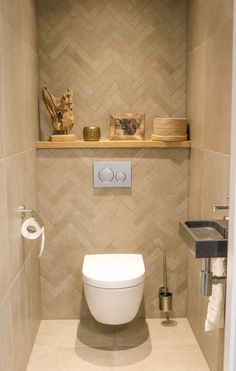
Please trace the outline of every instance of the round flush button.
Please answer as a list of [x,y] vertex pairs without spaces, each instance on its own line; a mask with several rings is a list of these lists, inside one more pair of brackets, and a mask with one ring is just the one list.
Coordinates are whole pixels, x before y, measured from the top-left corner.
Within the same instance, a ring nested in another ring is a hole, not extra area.
[[126,175],[125,173],[120,171],[119,173],[118,171],[115,177],[117,182],[119,183],[123,183],[126,179]]
[[113,180],[114,176],[114,175],[113,171],[109,168],[105,168],[101,169],[98,175],[99,178],[101,182],[105,183],[109,183]]

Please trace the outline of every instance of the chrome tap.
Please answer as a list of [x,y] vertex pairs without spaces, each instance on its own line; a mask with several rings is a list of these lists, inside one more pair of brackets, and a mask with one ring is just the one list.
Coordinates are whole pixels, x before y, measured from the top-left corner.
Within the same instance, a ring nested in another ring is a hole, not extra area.
[[[229,204],[213,204],[213,211],[215,212],[219,210],[229,210]],[[229,216],[224,216],[223,219],[225,220],[229,220]],[[226,199],[229,200],[229,198]]]
[[227,210],[229,209],[229,205],[227,204],[213,204],[213,210],[214,212],[218,210]]

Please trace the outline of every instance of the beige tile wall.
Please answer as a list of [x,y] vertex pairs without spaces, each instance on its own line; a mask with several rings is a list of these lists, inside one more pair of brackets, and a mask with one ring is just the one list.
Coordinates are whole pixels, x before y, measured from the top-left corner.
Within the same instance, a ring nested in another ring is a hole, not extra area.
[[[230,131],[231,87],[232,26],[232,0],[223,1],[205,0],[207,1],[190,0],[188,10],[188,54],[187,97],[187,113],[190,119],[192,145],[190,167],[190,218],[222,218],[225,212],[214,213],[212,209],[212,203],[225,203],[229,194]],[[223,367],[223,330],[204,333],[204,327],[208,300],[199,296],[199,274],[201,262],[197,260],[189,253],[188,310],[188,318],[212,371],[221,371]]]
[[[94,252],[140,252],[144,255],[147,271],[145,295],[145,309],[147,317],[159,317],[157,296],[159,287],[162,283],[162,255],[165,251],[169,257],[170,288],[175,292],[174,316],[186,316],[185,299],[187,273],[186,268],[186,252],[178,234],[178,220],[187,216],[189,150],[119,150],[96,150],[38,151],[39,171],[39,193],[40,211],[46,221],[47,242],[46,251],[41,263],[42,307],[44,318],[77,318],[83,315],[84,301],[82,292],[81,271],[84,254]],[[101,126],[103,137],[108,134],[109,114],[114,111],[143,111],[146,115],[146,136],[150,135],[152,118],[156,116],[185,116],[186,11],[186,1],[158,1],[150,0],[138,2],[105,0],[100,2],[72,0],[66,8],[64,1],[39,1],[40,85],[48,87],[58,95],[70,85],[75,92],[75,109],[76,123],[74,131],[80,137],[83,126],[93,123]],[[92,190],[92,161],[99,160],[131,159],[133,167],[133,190]],[[50,121],[43,104],[41,104],[41,133],[44,140],[52,131]]]
[[[178,220],[187,218],[188,199],[189,149],[130,149],[82,150],[38,150],[39,180],[39,208],[45,222],[47,240],[45,253],[41,260],[42,316],[47,319],[84,317],[88,315],[83,296],[81,274],[84,255],[90,253],[126,253],[143,253],[146,269],[146,279],[144,308],[146,317],[159,317],[158,291],[162,283],[162,257],[165,252],[168,257],[169,288],[174,292],[174,316],[184,317],[186,313],[187,250],[178,233]],[[92,189],[92,171],[93,161],[132,161],[132,189]]]
[[0,221],[0,324],[1,332],[0,371],[25,371],[31,350],[37,331],[40,319],[40,292],[38,250],[37,244],[24,241],[20,236],[21,219],[17,210],[20,205],[24,204],[29,207],[37,208],[36,175],[36,160],[35,141],[38,135],[38,65],[35,4],[33,0],[13,1],[0,1],[0,175]]
[[[64,0],[54,0],[50,1],[38,0],[40,57],[40,87],[46,86],[57,95],[61,95],[66,88],[71,87],[74,91],[75,114],[76,124],[72,131],[81,137],[83,127],[87,125],[99,125],[102,130],[102,137],[108,137],[109,117],[112,112],[145,112],[146,118],[146,136],[150,137],[153,118],[157,116],[162,117],[172,117],[185,115],[185,75],[186,53],[186,0],[159,1],[153,0],[138,1],[120,0],[87,1],[73,0],[66,6]],[[41,139],[47,139],[52,132],[49,114],[41,100],[40,110],[41,116]]]

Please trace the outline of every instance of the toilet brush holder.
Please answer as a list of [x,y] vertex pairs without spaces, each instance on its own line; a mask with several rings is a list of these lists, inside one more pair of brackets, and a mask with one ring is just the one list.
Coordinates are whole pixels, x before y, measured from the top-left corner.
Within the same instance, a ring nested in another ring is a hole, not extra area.
[[171,312],[172,310],[172,302],[173,294],[171,292],[167,291],[165,291],[164,287],[161,287],[159,291],[159,310],[162,312]]
[[170,313],[172,310],[172,302],[173,294],[168,290],[167,281],[167,260],[165,254],[163,257],[163,285],[159,290],[159,310],[163,313],[165,314],[165,319],[166,320],[162,321],[162,325],[172,326],[176,326],[176,321],[170,320]]

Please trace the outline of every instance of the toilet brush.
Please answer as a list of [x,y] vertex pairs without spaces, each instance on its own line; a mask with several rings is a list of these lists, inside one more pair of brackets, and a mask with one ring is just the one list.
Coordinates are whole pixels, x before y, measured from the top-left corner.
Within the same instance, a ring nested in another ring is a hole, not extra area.
[[168,290],[167,277],[167,259],[165,254],[163,257],[163,285],[159,290],[159,308],[161,312],[165,313],[165,317],[166,319],[161,323],[164,325],[172,325],[176,324],[176,322],[170,320],[170,313],[172,310],[172,300],[173,294]]

